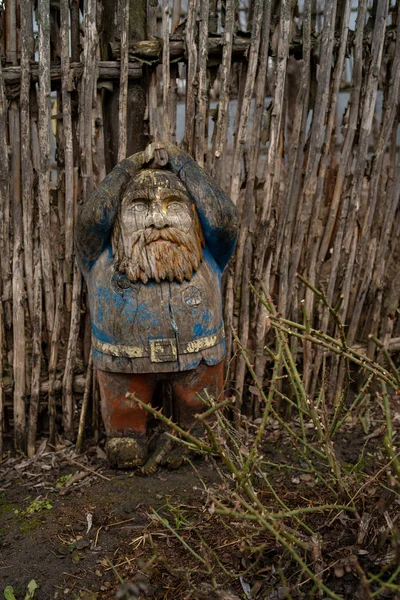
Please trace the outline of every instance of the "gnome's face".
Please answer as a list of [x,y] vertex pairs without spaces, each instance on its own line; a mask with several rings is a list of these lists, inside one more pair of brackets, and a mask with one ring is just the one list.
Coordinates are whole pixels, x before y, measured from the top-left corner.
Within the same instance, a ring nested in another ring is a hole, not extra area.
[[145,284],[150,278],[158,281],[175,279],[181,283],[185,278],[189,281],[201,262],[203,237],[196,209],[189,197],[186,189],[178,177],[167,171],[147,169],[139,172],[131,181],[125,190],[121,203],[113,234],[113,249],[116,269],[121,272],[125,272],[128,278],[134,282],[140,280]]

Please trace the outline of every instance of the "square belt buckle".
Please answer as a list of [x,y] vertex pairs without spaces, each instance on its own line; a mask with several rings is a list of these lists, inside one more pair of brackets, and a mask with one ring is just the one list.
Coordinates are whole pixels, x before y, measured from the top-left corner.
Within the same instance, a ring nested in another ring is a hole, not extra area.
[[150,340],[150,358],[151,362],[158,363],[176,361],[177,359],[177,349],[176,340],[171,338],[172,339],[158,339]]

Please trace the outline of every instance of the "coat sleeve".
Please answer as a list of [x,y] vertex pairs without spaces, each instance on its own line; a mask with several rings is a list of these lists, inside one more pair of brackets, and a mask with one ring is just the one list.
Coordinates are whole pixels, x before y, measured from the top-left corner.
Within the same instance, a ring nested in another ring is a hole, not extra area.
[[143,164],[143,153],[140,152],[122,161],[110,172],[90,195],[86,203],[82,205],[78,213],[75,235],[75,246],[78,263],[83,273],[88,272],[103,250],[107,243],[111,234],[120,202],[121,189],[136,173]]
[[170,159],[169,164],[170,169],[179,177],[186,187],[196,206],[198,212],[207,246],[221,270],[225,269],[233,253],[235,246],[239,221],[238,210],[226,193],[216,184],[194,160],[190,155],[173,147],[175,152],[171,152],[170,144],[167,147]]

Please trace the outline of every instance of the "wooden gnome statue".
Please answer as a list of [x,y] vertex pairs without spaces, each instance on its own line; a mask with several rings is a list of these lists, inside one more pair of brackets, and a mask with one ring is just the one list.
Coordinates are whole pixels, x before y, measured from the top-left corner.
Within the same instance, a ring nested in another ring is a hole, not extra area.
[[[120,162],[100,184],[80,210],[76,231],[76,250],[80,266],[87,283],[91,317],[93,362],[97,370],[101,400],[101,410],[107,436],[106,452],[112,467],[129,468],[148,464],[147,413],[126,395],[130,393],[149,404],[159,383],[167,380],[172,388],[174,417],[182,428],[197,433],[195,415],[205,410],[206,406],[199,397],[206,391],[216,398],[222,390],[225,344],[221,296],[221,276],[234,250],[238,221],[237,210],[231,200],[209,177],[188,154],[169,143],[157,143]],[[164,156],[164,168],[158,168],[155,158]]]

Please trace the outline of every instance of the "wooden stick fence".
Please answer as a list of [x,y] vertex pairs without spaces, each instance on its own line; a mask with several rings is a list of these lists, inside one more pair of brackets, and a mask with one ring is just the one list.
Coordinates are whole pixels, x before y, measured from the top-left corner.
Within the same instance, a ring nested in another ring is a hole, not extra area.
[[[242,212],[236,255],[225,276],[225,318],[227,331],[236,330],[242,347],[248,347],[258,379],[268,381],[268,367],[264,347],[268,340],[267,308],[250,292],[250,283],[274,297],[280,316],[293,320],[304,319],[310,326],[337,337],[339,332],[329,318],[329,311],[296,274],[323,291],[346,325],[349,345],[363,345],[370,359],[377,356],[376,337],[390,351],[399,351],[400,246],[399,91],[400,53],[399,2],[359,0],[355,12],[349,0],[327,0],[320,16],[313,13],[311,0],[294,5],[288,1],[252,0],[244,14],[229,0],[220,7],[214,0],[162,0],[157,4],[144,0],[60,0],[58,6],[46,0],[7,0],[0,8],[2,35],[0,74],[0,296],[0,453],[12,446],[33,456],[37,436],[47,434],[54,444],[57,431],[73,441],[78,428],[77,406],[84,395],[84,416],[92,409],[93,427],[98,438],[98,393],[90,359],[90,330],[85,289],[74,259],[73,234],[77,208],[118,159],[143,147],[148,140],[161,137],[182,145],[227,190]],[[238,396],[238,406],[245,401],[257,415],[259,398],[251,394],[246,363],[228,333],[227,345],[232,387]],[[302,361],[306,392],[316,393],[324,354],[305,343],[301,349],[292,338],[292,349]],[[346,375],[341,360],[330,363],[331,400]],[[79,423],[79,443],[81,447],[84,423]]]

